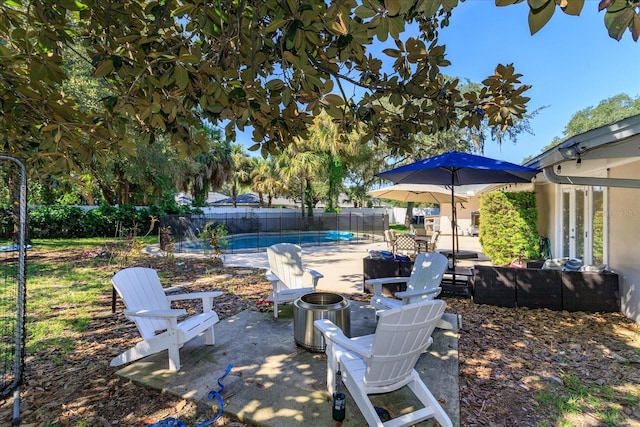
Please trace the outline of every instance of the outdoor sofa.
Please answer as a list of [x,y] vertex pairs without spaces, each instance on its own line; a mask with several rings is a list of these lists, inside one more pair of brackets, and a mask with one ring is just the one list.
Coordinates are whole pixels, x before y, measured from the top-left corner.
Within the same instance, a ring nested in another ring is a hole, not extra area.
[[539,268],[540,263],[531,263],[525,268],[518,268],[495,266],[475,265],[475,276],[473,282],[473,299],[475,303],[507,307],[545,308],[552,310],[558,310],[596,312],[620,312],[620,302],[619,279],[616,273],[609,271],[565,271],[553,268]]

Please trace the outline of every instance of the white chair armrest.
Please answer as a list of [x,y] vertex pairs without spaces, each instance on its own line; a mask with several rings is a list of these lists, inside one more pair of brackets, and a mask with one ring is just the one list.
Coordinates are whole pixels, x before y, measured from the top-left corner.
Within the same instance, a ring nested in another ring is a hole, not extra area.
[[443,288],[439,287],[428,288],[430,289],[417,290],[405,291],[397,292],[394,294],[396,298],[402,299],[403,304],[408,304],[411,298],[416,297],[423,296],[427,296],[432,299],[438,296]]
[[270,271],[272,270],[268,270],[265,274],[268,281],[272,283],[274,285],[275,285],[281,280],[275,274]]
[[312,278],[313,289],[314,288],[315,289],[319,280],[319,279],[324,277],[322,274],[315,270],[307,268],[304,268],[304,271],[310,274]]
[[381,284],[396,283],[406,283],[409,281],[410,277],[398,276],[396,277],[390,277],[370,279],[365,280],[365,283],[371,285],[375,286],[378,284],[383,285]]
[[196,299],[201,299],[203,306],[203,312],[209,312],[213,310],[213,300],[218,297],[222,295],[222,291],[211,291],[207,292],[196,292],[179,294],[171,295],[167,295],[167,299],[171,302],[176,301]]
[[151,310],[129,311],[124,311],[125,316],[130,317],[145,317],[168,318],[176,318],[183,315],[187,314],[186,309],[170,309],[166,310]]
[[365,281],[365,284],[372,285],[373,287],[373,292],[374,296],[382,296],[383,292],[383,285],[391,283],[405,283],[405,284],[409,281],[409,277],[388,277],[384,278],[370,279]]
[[170,301],[174,301],[194,299],[216,298],[222,295],[222,291],[211,291],[207,292],[197,292],[185,293],[179,294],[167,295],[167,299]]
[[350,351],[352,351],[366,358],[370,358],[371,356],[370,351],[355,343],[350,339],[344,335],[343,331],[330,320],[328,319],[320,319],[315,321],[314,322],[314,327],[323,334],[325,340],[331,341],[336,344]]

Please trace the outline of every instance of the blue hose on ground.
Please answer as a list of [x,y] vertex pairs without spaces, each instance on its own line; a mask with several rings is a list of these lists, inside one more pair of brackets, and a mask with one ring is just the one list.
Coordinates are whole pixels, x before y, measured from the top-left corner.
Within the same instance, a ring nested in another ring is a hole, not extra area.
[[[205,427],[209,426],[218,420],[221,416],[223,412],[224,404],[222,393],[224,389],[224,386],[221,381],[229,374],[233,366],[232,364],[229,364],[224,373],[217,381],[219,388],[218,390],[211,390],[208,395],[208,399],[217,399],[219,406],[219,411],[215,418],[199,423],[194,427]],[[156,423],[147,425],[147,427],[186,427],[186,425],[179,419],[168,417]]]

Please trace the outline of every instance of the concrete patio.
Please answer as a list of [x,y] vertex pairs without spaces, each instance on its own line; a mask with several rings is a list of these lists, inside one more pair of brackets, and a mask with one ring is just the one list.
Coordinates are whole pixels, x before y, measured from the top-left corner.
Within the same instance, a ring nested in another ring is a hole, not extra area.
[[[204,337],[199,337],[186,344],[181,350],[182,369],[176,373],[168,372],[167,352],[162,352],[126,366],[116,374],[142,385],[158,389],[189,399],[208,402],[216,408],[218,403],[207,399],[209,391],[218,389],[217,379],[223,374],[229,364],[233,364],[232,372],[223,380],[225,411],[245,421],[267,426],[287,427],[308,423],[312,425],[336,425],[331,416],[330,396],[326,389],[326,358],[324,354],[310,352],[295,344],[292,304],[281,306],[280,318],[274,322],[271,312],[262,312],[255,309],[247,310],[220,322],[216,327],[216,345],[211,347],[204,346]],[[368,251],[386,249],[385,242],[352,245],[303,247],[304,265],[319,271],[325,276],[319,281],[318,290],[346,295],[363,292],[362,259],[368,255]],[[434,343],[420,359],[416,369],[456,426],[460,425],[458,375],[458,330],[448,331],[437,329],[433,335]],[[358,336],[372,333],[375,329],[375,311],[369,304],[351,301],[351,336]],[[394,416],[413,402],[411,393],[404,389],[384,396],[377,396],[374,404],[385,408]],[[227,254],[224,261],[227,266],[268,268],[266,253]],[[485,262],[476,237],[460,236],[460,249],[478,252],[480,258],[459,261],[461,265]],[[347,416],[342,426],[366,425],[365,420],[347,392]],[[459,319],[456,314],[445,312],[445,318],[457,327]],[[443,236],[438,246],[444,249],[451,246],[451,239]],[[419,425],[438,425],[431,419]]]
[[[272,313],[247,310],[220,322],[216,327],[216,346],[206,347],[202,335],[188,343],[181,349],[182,369],[176,373],[167,370],[168,361],[166,352],[162,352],[125,366],[116,374],[138,384],[157,389],[189,399],[208,402],[217,409],[217,400],[207,400],[209,391],[218,389],[217,379],[223,374],[229,364],[234,364],[231,372],[223,381],[224,387],[225,412],[237,416],[242,420],[261,425],[279,427],[298,426],[302,423],[315,426],[333,425],[330,397],[326,389],[326,358],[324,354],[310,352],[295,344],[293,333],[293,311],[290,304],[284,307],[277,322],[272,319]],[[433,333],[434,343],[421,357],[416,368],[427,385],[446,411],[455,426],[459,426],[459,405],[457,332],[437,330]],[[375,311],[364,303],[350,302],[352,336],[365,335],[375,330]],[[413,403],[411,393],[404,389],[373,401],[378,406],[382,406],[393,415]],[[359,426],[367,424],[347,392],[346,416],[342,426]],[[437,425],[433,420],[420,425]],[[446,314],[455,325],[456,317]]]

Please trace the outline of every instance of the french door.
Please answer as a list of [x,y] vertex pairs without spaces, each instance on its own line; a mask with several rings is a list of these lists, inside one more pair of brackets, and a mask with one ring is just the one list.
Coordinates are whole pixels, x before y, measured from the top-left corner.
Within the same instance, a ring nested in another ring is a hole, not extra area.
[[607,225],[605,220],[606,187],[570,186],[561,186],[559,205],[561,214],[560,215],[559,240],[561,244],[558,249],[560,257],[580,258],[585,265],[606,263],[606,247]]

